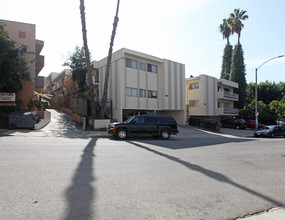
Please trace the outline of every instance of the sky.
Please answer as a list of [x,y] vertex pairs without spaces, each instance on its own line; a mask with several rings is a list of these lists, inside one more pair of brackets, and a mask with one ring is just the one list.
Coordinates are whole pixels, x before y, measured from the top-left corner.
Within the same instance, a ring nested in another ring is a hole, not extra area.
[[[237,8],[247,11],[248,19],[243,21],[244,27],[241,33],[241,42],[244,52],[244,60],[246,67],[246,83],[255,82],[255,68],[258,68],[258,82],[263,82],[267,80],[271,82],[285,82],[285,57],[274,59],[263,65],[266,61],[274,57],[285,54],[285,12],[285,0],[279,0],[157,0],[120,0],[119,19],[113,50],[114,52],[122,48],[126,48],[154,56],[171,60],[185,64],[185,77],[196,76],[204,74],[219,78],[221,69],[223,52],[226,42],[219,31],[219,26],[226,17]],[[44,47],[40,55],[45,55],[45,66],[41,72],[40,76],[46,76],[53,72],[60,72],[66,68],[62,65],[74,51],[76,46],[83,46],[79,5],[80,0],[0,0],[0,19],[35,24],[36,28],[36,38],[44,41]],[[92,60],[100,60],[107,57],[114,18],[116,10],[117,0],[85,0],[87,33],[88,43],[91,54]],[[230,36],[230,42],[234,47],[237,42],[237,36]]]

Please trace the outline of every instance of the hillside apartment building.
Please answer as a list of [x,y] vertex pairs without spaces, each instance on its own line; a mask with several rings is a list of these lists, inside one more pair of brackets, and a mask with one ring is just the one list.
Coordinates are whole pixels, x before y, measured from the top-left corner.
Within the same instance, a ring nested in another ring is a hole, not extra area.
[[234,107],[234,102],[239,100],[239,95],[234,93],[234,89],[238,87],[238,83],[233,82],[225,79],[219,79],[206,75],[198,75],[200,76],[187,78],[185,80],[186,96],[185,94],[186,110],[186,116],[188,120],[189,117],[198,117],[212,119],[220,120],[226,117],[239,116],[239,110]]
[[[153,56],[123,48],[118,51],[113,53],[112,58],[108,90],[108,99],[112,101],[112,119],[119,121],[123,121],[133,115],[143,114],[149,112],[156,113],[162,115],[170,115],[174,117],[179,124],[185,124],[185,65],[165,59],[158,58]],[[93,61],[92,79],[94,87],[94,96],[95,101],[101,101],[103,96],[106,69],[107,65],[107,57],[99,61]],[[57,95],[56,90],[63,86],[59,84],[58,80],[65,70],[61,73],[51,73],[45,80],[44,92]]]
[[[14,40],[18,46],[23,45],[27,45],[27,51],[24,58],[27,59],[33,58],[37,62],[30,65],[29,70],[31,77],[32,81],[22,81],[23,88],[17,95],[22,101],[22,107],[27,106],[28,102],[34,97],[33,93],[35,90],[40,91],[43,86],[43,77],[38,76],[40,72],[44,66],[44,56],[40,55],[41,52],[44,45],[44,41],[38,40],[36,38],[36,27],[34,24],[30,24],[18,22],[4,20],[0,20],[0,23],[6,24],[5,29],[8,32],[10,39]],[[5,92],[4,90],[0,92]]]
[[[111,70],[109,82],[108,99],[112,99],[113,113],[113,119],[120,121],[122,121],[135,114],[139,114],[147,112],[153,112],[162,115],[171,115],[177,120],[178,124],[185,124],[185,65],[180,63],[156,57],[128,49],[123,48],[113,54],[111,66]],[[96,86],[95,93],[97,100],[101,100],[103,95],[107,58],[101,60],[92,62],[93,66],[96,70],[96,80],[94,80]]]

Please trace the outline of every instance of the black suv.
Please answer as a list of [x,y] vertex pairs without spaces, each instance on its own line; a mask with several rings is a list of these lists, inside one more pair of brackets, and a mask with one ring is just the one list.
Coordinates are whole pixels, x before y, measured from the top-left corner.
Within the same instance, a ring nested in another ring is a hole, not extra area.
[[168,139],[170,135],[179,133],[177,123],[173,117],[169,116],[161,116],[150,114],[152,115],[142,115],[130,117],[129,119],[121,123],[117,122],[109,124],[108,133],[119,139],[124,139],[128,136],[147,136],[160,137],[163,139]]

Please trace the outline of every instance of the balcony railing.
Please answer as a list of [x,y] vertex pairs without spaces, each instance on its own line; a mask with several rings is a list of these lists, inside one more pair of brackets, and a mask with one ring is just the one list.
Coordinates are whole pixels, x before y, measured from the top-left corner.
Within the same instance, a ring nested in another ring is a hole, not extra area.
[[218,108],[218,115],[238,115],[239,113],[239,109],[233,108]]
[[219,93],[218,91],[218,98],[221,99],[226,99],[230,100],[237,101],[239,100],[239,96],[238,94],[224,91],[220,91]]

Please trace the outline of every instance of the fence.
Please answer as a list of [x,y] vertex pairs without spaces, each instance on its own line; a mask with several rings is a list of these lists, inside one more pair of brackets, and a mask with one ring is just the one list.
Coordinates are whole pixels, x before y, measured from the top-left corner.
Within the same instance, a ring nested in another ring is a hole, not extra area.
[[189,125],[198,127],[214,131],[219,132],[221,127],[221,123],[219,121],[215,120],[199,118],[190,117],[189,120]]
[[[72,112],[82,116],[86,116],[89,115],[88,112],[87,99],[81,98],[75,98],[71,96],[58,96],[60,97],[55,97],[51,99],[50,104],[51,104],[51,108],[58,109],[62,107],[68,108],[72,110]],[[112,119],[112,101],[111,99],[107,99],[107,101],[105,105],[105,113],[104,118],[107,119]],[[94,102],[95,108],[93,109],[95,109],[93,117],[96,118],[100,118],[102,106],[102,101],[96,101]]]
[[[107,119],[112,119],[112,101],[111,99],[107,99],[107,101],[105,105],[105,113],[104,118]],[[94,115],[92,115],[96,118],[100,118],[101,111],[102,107],[102,101],[95,101],[94,103],[95,107],[94,110],[95,108]]]
[[87,116],[87,99],[85,98],[75,98],[70,95],[66,96],[61,96],[52,98],[50,102],[51,108],[58,109],[59,109],[62,107],[68,108],[72,110],[72,112],[82,116]]

